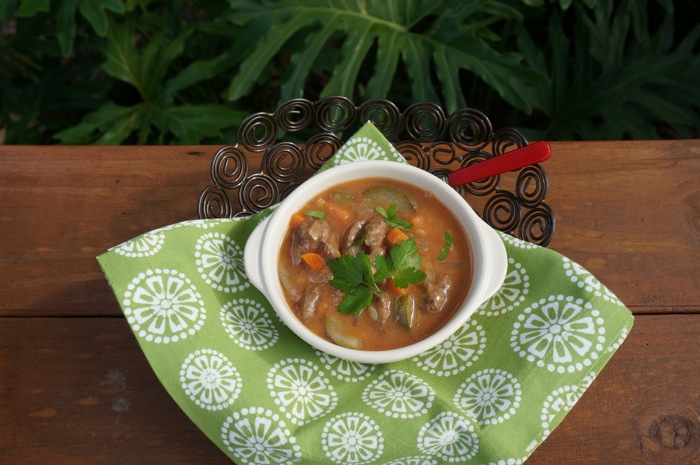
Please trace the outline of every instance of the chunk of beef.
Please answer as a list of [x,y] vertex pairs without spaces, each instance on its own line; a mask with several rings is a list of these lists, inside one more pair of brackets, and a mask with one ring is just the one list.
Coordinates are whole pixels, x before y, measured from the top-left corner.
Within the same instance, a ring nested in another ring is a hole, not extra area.
[[388,318],[391,313],[391,299],[388,294],[378,293],[373,298],[372,306],[375,310],[377,314],[376,320],[383,324]]
[[386,252],[386,248],[384,241],[388,228],[385,219],[379,216],[374,216],[367,221],[364,232],[366,235],[365,244],[369,249],[370,254],[384,256]]
[[346,231],[344,240],[342,244],[342,249],[343,253],[347,253],[355,256],[360,250],[360,244],[358,244],[364,233],[364,228],[367,222],[367,219],[360,219],[351,224]]
[[311,222],[305,222],[298,226],[292,235],[291,258],[292,263],[295,267],[301,263],[301,257],[304,253],[313,252],[319,253],[327,259],[332,259],[340,257],[340,252],[338,249],[338,235],[331,228],[329,223],[324,219],[315,219]]
[[425,298],[422,303],[421,308],[430,313],[436,313],[442,310],[447,299],[447,294],[451,285],[451,281],[448,275],[438,275],[440,276],[429,275],[423,283],[422,285],[425,291]]
[[320,252],[327,259],[335,259],[340,257],[341,255],[339,248],[339,244],[338,233],[334,230],[330,230],[327,238],[322,244]]
[[303,322],[307,322],[314,318],[321,296],[321,286],[318,284],[314,284],[306,287],[303,292],[302,296],[296,304],[296,309]]

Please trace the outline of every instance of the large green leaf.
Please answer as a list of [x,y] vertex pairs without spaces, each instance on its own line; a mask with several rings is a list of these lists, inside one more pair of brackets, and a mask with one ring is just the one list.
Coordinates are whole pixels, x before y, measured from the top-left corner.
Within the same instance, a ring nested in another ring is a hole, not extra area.
[[158,31],[149,37],[137,34],[132,21],[121,25],[112,25],[108,31],[108,39],[104,48],[106,60],[102,67],[106,74],[133,87],[138,92],[139,102],[128,105],[119,104],[113,101],[106,102],[100,108],[86,116],[81,123],[55,135],[63,143],[97,144],[148,143],[166,143],[197,144],[205,140],[221,138],[223,129],[232,127],[240,123],[245,113],[220,104],[192,104],[182,100],[180,92],[205,79],[210,79],[237,60],[229,53],[210,59],[193,60],[181,73],[172,73],[172,69],[185,50],[186,43],[193,30],[189,26],[172,38],[166,38],[166,31]]
[[[293,50],[290,70],[282,85],[281,100],[301,96],[310,73],[329,41],[342,42],[329,79],[320,95],[343,95],[353,98],[386,97],[389,93],[400,62],[404,63],[410,82],[413,100],[442,101],[450,112],[466,104],[460,77],[462,71],[473,73],[498,92],[504,100],[526,112],[530,111],[529,102],[519,96],[512,82],[540,83],[546,81],[540,73],[521,64],[521,56],[515,52],[504,53],[491,46],[483,37],[497,37],[489,28],[495,23],[519,15],[518,10],[499,2],[480,1],[468,3],[444,0],[400,1],[371,0],[351,2],[336,0],[298,0],[294,2],[278,0],[259,2],[231,0],[234,16],[245,25],[243,34],[250,34],[247,28],[260,29],[262,23],[267,24],[266,31],[242,63],[227,92],[227,97],[234,102],[248,94],[263,75],[272,59],[293,46],[292,37],[303,34],[306,40],[297,42],[301,47]],[[435,89],[439,82],[442,95]],[[369,69],[369,76],[361,74]]]
[[117,13],[124,13],[124,6],[121,0],[91,0],[89,1],[82,1],[79,5],[79,10],[81,14],[90,24],[99,37],[103,37],[106,35],[108,27],[108,18],[107,11],[111,11]]
[[87,144],[118,145],[124,142],[134,130],[138,129],[142,123],[142,117],[141,106],[125,107],[109,102],[96,111],[88,114],[80,124],[57,133],[55,137],[62,143],[69,144]]
[[136,35],[134,29],[131,24],[111,27],[108,34],[108,41],[105,48],[106,61],[103,67],[105,71],[109,75],[134,86],[144,100],[154,100],[156,89],[162,84],[169,66],[183,51],[185,42],[191,33],[191,29],[187,29],[172,39],[166,39],[164,33],[159,33],[147,41],[142,51],[137,48],[135,39]]
[[32,16],[39,12],[50,12],[50,0],[21,0],[18,5],[15,14],[19,17],[25,17]]
[[629,137],[640,139],[659,138],[657,121],[671,125],[679,129],[697,127],[700,92],[697,85],[699,58],[693,52],[700,37],[700,26],[696,27],[676,48],[672,49],[673,37],[672,6],[662,1],[667,11],[656,29],[651,30],[647,18],[647,1],[625,1],[614,4],[609,0],[599,2],[601,8],[591,11],[576,7],[576,25],[572,36],[568,37],[558,13],[552,16],[549,25],[549,57],[540,50],[524,26],[518,28],[519,45],[529,64],[549,76],[554,85],[550,86],[517,83],[521,95],[548,117],[547,126],[536,132],[540,137],[558,140],[595,138],[618,139]]
[[124,8],[123,3],[119,0],[63,0],[54,3],[59,6],[55,13],[57,25],[57,36],[60,46],[62,54],[66,56],[73,50],[73,46],[77,31],[76,18],[77,12],[88,21],[97,35],[101,37],[106,36],[108,27],[108,19],[107,12],[124,13]]
[[[242,112],[214,104],[194,105],[155,105],[143,103],[127,107],[108,102],[96,111],[88,114],[80,124],[60,132],[54,136],[63,144],[80,144],[119,145],[128,140],[138,144],[153,143],[162,144],[167,142],[181,144],[198,144],[208,138],[221,138],[223,129],[240,123],[246,114]],[[166,138],[166,134],[172,134],[174,138]]]
[[155,120],[160,130],[172,132],[176,136],[178,144],[196,144],[207,138],[221,137],[221,130],[241,122],[247,114],[243,112],[229,109],[221,105],[209,104],[211,105],[187,105],[165,108],[160,111]]

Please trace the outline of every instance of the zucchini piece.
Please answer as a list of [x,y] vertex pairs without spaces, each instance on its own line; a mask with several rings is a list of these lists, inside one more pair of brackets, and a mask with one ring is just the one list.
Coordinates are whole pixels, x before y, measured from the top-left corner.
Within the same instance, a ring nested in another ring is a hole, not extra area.
[[407,294],[396,297],[395,306],[395,315],[398,323],[402,326],[410,330],[414,322],[415,308],[415,301],[412,295]]
[[374,186],[362,192],[362,196],[376,204],[387,205],[396,204],[398,211],[411,212],[416,212],[416,203],[408,194],[396,188],[385,186]]
[[325,325],[326,333],[331,340],[331,341],[340,346],[353,349],[361,349],[361,342],[358,338],[345,334],[342,321],[343,320],[332,314],[326,314]]
[[331,199],[335,201],[354,201],[354,199],[353,195],[349,192],[341,190],[335,190],[337,191],[333,191],[331,195]]

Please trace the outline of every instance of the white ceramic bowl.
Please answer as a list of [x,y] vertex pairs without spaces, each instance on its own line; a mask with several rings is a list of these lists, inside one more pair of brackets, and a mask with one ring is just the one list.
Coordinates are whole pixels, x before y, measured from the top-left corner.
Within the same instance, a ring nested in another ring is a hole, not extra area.
[[[314,176],[293,191],[277,208],[272,214],[260,223],[252,233],[245,246],[244,259],[246,272],[252,284],[264,294],[280,317],[290,329],[302,339],[314,347],[329,354],[344,359],[364,363],[387,363],[412,357],[431,348],[445,340],[464,324],[480,305],[497,291],[504,281],[507,268],[507,257],[504,245],[496,232],[485,223],[456,191],[443,181],[430,173],[410,165],[386,161],[360,161],[332,168]],[[285,300],[278,276],[278,260],[280,245],[286,233],[291,215],[318,194],[336,185],[361,178],[388,178],[416,185],[432,193],[446,206],[450,209],[461,223],[471,247],[473,270],[470,288],[461,306],[447,323],[430,336],[411,345],[395,349],[379,351],[368,351],[344,348],[316,335],[297,319]]]

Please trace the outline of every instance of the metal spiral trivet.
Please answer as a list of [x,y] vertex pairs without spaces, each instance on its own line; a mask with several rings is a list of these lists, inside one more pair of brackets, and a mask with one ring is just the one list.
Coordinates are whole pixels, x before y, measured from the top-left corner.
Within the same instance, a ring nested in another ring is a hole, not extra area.
[[[457,166],[466,166],[527,145],[525,137],[515,129],[507,128],[494,131],[488,117],[478,110],[467,108],[459,110],[447,116],[439,105],[427,102],[411,105],[402,112],[390,101],[382,99],[369,100],[357,106],[345,97],[327,97],[314,102],[304,99],[293,99],[281,104],[274,113],[256,113],[249,116],[239,126],[236,146],[224,146],[216,152],[211,165],[212,184],[206,187],[200,195],[198,203],[198,218],[222,218],[248,216],[278,203],[322,165],[343,145],[343,134],[350,135],[367,121],[371,121],[410,163],[447,181],[447,174]],[[514,185],[511,190],[503,186],[502,174],[459,187],[458,192],[467,200],[472,196],[486,197],[481,217],[492,227],[532,243],[545,246],[551,241],[556,227],[553,212],[545,202],[548,189],[548,177],[540,164],[517,170]],[[260,156],[260,172],[251,172],[250,156]],[[279,142],[280,137],[296,138],[302,142]],[[236,199],[241,208],[234,211],[232,198]]]

